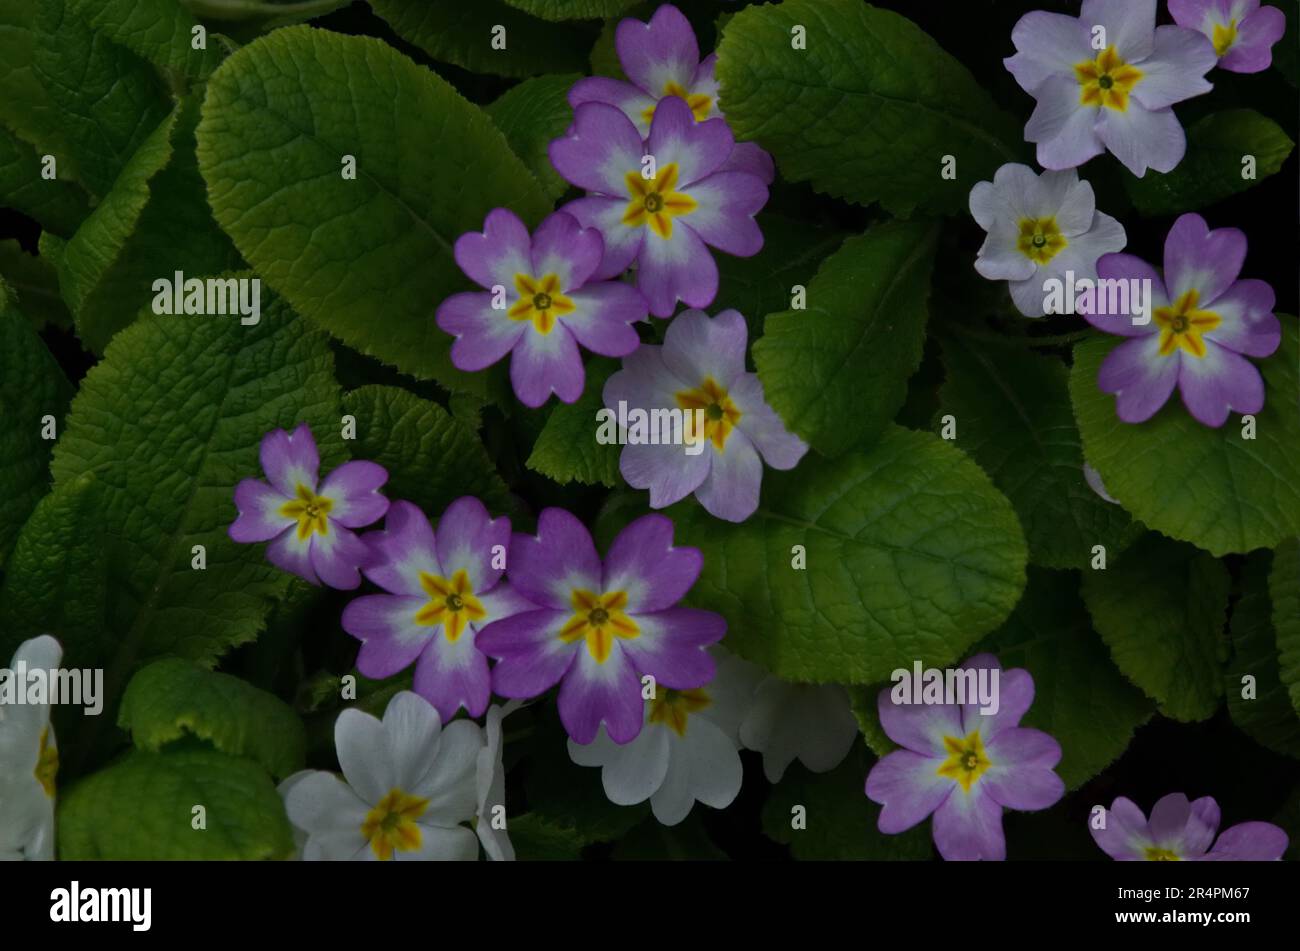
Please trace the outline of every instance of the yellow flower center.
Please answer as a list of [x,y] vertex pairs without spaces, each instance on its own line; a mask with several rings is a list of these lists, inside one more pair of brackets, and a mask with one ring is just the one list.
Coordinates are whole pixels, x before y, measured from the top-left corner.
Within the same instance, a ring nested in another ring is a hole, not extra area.
[[430,800],[410,795],[395,787],[368,813],[361,827],[362,834],[368,840],[377,858],[381,861],[392,860],[394,851],[413,851],[420,848],[422,841],[422,832],[416,821],[428,808]]
[[1206,346],[1203,337],[1204,333],[1211,331],[1221,323],[1221,318],[1217,313],[1197,309],[1199,293],[1195,288],[1183,294],[1172,306],[1156,308],[1153,313],[1154,320],[1160,328],[1159,355],[1168,356],[1180,348],[1198,359],[1206,356]]
[[743,414],[729,397],[728,392],[708,376],[698,388],[680,391],[674,395],[680,408],[687,410],[704,410],[704,431],[701,435],[688,429],[686,436],[687,443],[692,444],[702,438],[710,440],[718,451],[723,451],[728,437]]
[[1237,38],[1237,21],[1233,18],[1225,25],[1216,23],[1213,29],[1212,42],[1218,56],[1223,57],[1233,45]]
[[628,172],[625,179],[629,194],[629,201],[621,222],[630,227],[640,227],[647,224],[653,232],[663,239],[671,238],[674,217],[686,215],[698,208],[698,203],[689,195],[675,191],[680,172],[676,163],[670,163],[659,169],[655,179],[645,179],[639,170]]
[[705,690],[698,688],[686,690],[677,690],[666,688],[657,690],[655,698],[650,701],[649,723],[663,723],[681,736],[685,735],[689,716],[711,705],[711,699]]
[[314,531],[324,536],[328,534],[328,521],[327,516],[333,506],[332,500],[326,497],[316,495],[312,490],[300,483],[296,488],[296,498],[281,506],[280,515],[297,519],[297,536],[299,540],[306,540]]
[[424,572],[419,573],[419,583],[430,599],[415,615],[415,622],[420,625],[429,626],[441,624],[448,641],[454,643],[459,639],[469,621],[480,621],[487,617],[487,613],[479,599],[475,597],[466,571],[462,569],[455,572],[450,580]]
[[1156,847],[1148,847],[1144,850],[1147,861],[1180,861],[1181,857],[1176,853],[1169,850]]
[[59,767],[59,758],[57,747],[49,743],[51,729],[47,726],[41,736],[38,760],[34,771],[34,775],[48,796],[54,798],[56,791],[56,778]]
[[[712,99],[706,94],[688,94],[684,87],[674,81],[668,81],[664,87],[662,96],[676,96],[686,101],[691,110],[696,121],[703,121],[708,115],[712,106]],[[656,101],[642,111],[642,117],[647,126],[652,122],[658,103]]]
[[572,312],[576,306],[570,298],[560,293],[561,286],[559,277],[555,274],[547,274],[537,281],[528,275],[517,273],[514,277],[514,284],[520,299],[508,310],[508,316],[515,321],[531,320],[535,329],[542,334],[548,334],[554,326],[557,317]]
[[625,591],[612,592],[600,595],[581,589],[573,589],[571,597],[574,614],[561,630],[559,636],[564,643],[572,643],[583,638],[591,655],[598,663],[604,663],[610,655],[615,638],[631,639],[639,636],[639,626],[623,612],[629,600]]
[[1112,47],[1108,47],[1094,59],[1075,64],[1075,76],[1081,87],[1080,100],[1083,105],[1111,108],[1122,112],[1127,110],[1129,94],[1143,76],[1143,72],[1135,67],[1125,64]]
[[944,736],[944,745],[949,754],[947,758],[936,771],[938,775],[955,780],[967,794],[973,785],[991,765],[985,753],[984,747],[978,730],[969,733],[965,738]]
[[1041,264],[1048,262],[1069,244],[1067,239],[1062,235],[1054,217],[1048,217],[1037,219],[1024,218],[1019,223],[1019,232],[1017,246],[1021,253],[1031,260]]

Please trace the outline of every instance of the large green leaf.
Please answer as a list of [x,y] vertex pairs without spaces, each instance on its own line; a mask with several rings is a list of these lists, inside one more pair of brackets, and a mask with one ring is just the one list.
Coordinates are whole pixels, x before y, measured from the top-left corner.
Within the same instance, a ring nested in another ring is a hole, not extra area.
[[47,258],[28,255],[15,240],[0,241],[0,276],[16,299],[15,305],[28,317],[34,328],[39,330],[48,324],[67,330],[72,327],[72,318],[60,294],[57,271]]
[[1032,562],[1054,568],[1087,568],[1093,545],[1103,544],[1112,558],[1142,531],[1122,508],[1101,498],[1084,481],[1082,448],[1070,404],[1067,368],[1059,360],[1043,357],[1016,345],[995,346],[955,332],[944,339],[942,347],[948,375],[940,392],[940,413],[956,417],[956,445],[971,454],[1012,502],[1024,528]]
[[36,220],[43,228],[61,235],[70,235],[89,212],[87,196],[82,188],[68,179],[47,179],[42,176],[43,166],[41,157],[31,145],[17,138],[0,125],[0,206],[12,208]]
[[1078,594],[1078,577],[1073,573],[1031,568],[1027,590],[1006,624],[979,646],[997,655],[1003,668],[1026,668],[1034,679],[1035,700],[1021,721],[1022,725],[1050,733],[1062,746],[1062,759],[1056,770],[1071,790],[1094,776],[1122,754],[1136,729],[1152,715],[1153,704],[1118,672],[1098,634],[1094,631]]
[[196,49],[193,31],[198,23],[178,0],[67,0],[69,12],[99,33],[163,68],[174,72],[190,80],[202,79],[214,70],[220,61],[225,48],[217,39],[204,36],[204,47]]
[[504,134],[511,147],[538,179],[547,195],[553,201],[563,196],[570,186],[555,170],[550,161],[548,151],[549,142],[561,136],[572,122],[573,112],[567,100],[568,89],[581,77],[577,74],[563,74],[529,79],[514,86],[484,109]]
[[[1008,617],[1025,583],[1026,547],[1014,510],[981,470],[964,455],[933,435],[891,427],[870,450],[829,461],[810,459],[791,472],[766,472],[760,509],[743,524],[721,523],[689,501],[674,507],[677,544],[698,546],[704,553],[704,572],[689,597],[693,604],[721,612],[728,621],[727,646],[788,680],[872,684],[919,660],[931,666],[949,663]],[[794,568],[794,546],[803,546],[807,568]]]
[[154,752],[188,734],[208,742],[222,752],[247,757],[261,764],[272,776],[282,779],[303,767],[305,736],[302,722],[294,710],[278,698],[238,678],[205,669],[179,657],[156,661],[138,671],[128,685],[119,708],[118,725],[129,732],[136,747]]
[[[1014,119],[999,109],[967,69],[904,16],[863,3],[788,0],[778,5],[751,6],[738,12],[728,23],[716,55],[722,109],[739,140],[755,140],[772,153],[784,178],[810,182],[819,191],[860,203],[879,201],[891,212],[905,216],[917,208],[930,212],[964,211],[971,185],[987,178],[1003,163],[1017,160],[1022,137]],[[942,176],[945,155],[956,159],[956,177]],[[794,49],[794,29],[806,29],[806,49]]]
[[2,566],[22,526],[50,485],[48,466],[53,443],[48,437],[44,417],[53,417],[57,433],[61,431],[63,417],[71,397],[71,390],[60,368],[25,316],[12,307],[0,308],[0,562]]
[[1240,420],[1233,418],[1216,430],[1194,420],[1175,394],[1151,420],[1137,425],[1124,423],[1116,416],[1114,396],[1100,392],[1096,380],[1102,360],[1115,344],[1100,334],[1077,345],[1070,383],[1071,396],[1087,461],[1098,470],[1110,494],[1147,526],[1220,555],[1274,546],[1300,532],[1300,412],[1296,317],[1281,315],[1284,341],[1276,354],[1258,363],[1266,386],[1266,405],[1256,416],[1256,439],[1244,439]]
[[[1150,173],[1141,178],[1124,176],[1125,185],[1136,208],[1142,215],[1168,215],[1204,208],[1245,190],[1260,180],[1278,172],[1295,144],[1274,121],[1251,109],[1235,109],[1205,116],[1187,129],[1187,156],[1168,174]],[[1243,178],[1243,157],[1252,155],[1256,162],[1255,179]]]
[[622,14],[637,4],[640,0],[505,0],[509,5],[542,19],[556,21],[576,19],[613,17]]
[[420,507],[434,519],[454,500],[463,495],[476,495],[494,512],[508,507],[508,492],[475,432],[440,406],[397,387],[365,386],[344,395],[344,411],[356,417],[355,457],[375,461],[387,469],[390,477],[384,491],[389,497],[410,500]]
[[[451,388],[486,393],[488,375],[464,374],[450,367],[450,337],[436,327],[433,313],[444,296],[469,286],[452,257],[452,244],[461,233],[482,227],[485,214],[496,206],[509,207],[534,224],[550,206],[539,185],[482,111],[464,100],[451,85],[376,39],[344,36],[308,27],[289,27],[265,36],[228,58],[210,79],[198,136],[199,161],[216,217],[254,268],[299,311],[353,347],[420,377],[433,377]],[[344,180],[342,158],[356,157],[356,180]]]
[[[61,800],[58,819],[59,858],[63,860],[249,860],[286,858],[293,849],[292,833],[279,796],[268,775],[252,761],[204,748],[195,747],[158,753],[137,751],[74,786]],[[202,807],[205,828],[199,828],[195,807]]]
[[[547,73],[584,71],[587,52],[594,37],[570,24],[547,22],[497,0],[370,0],[371,6],[402,38],[424,50],[433,59],[454,64],[472,71],[514,77],[524,77]],[[494,29],[504,27],[505,49],[493,48]]]
[[[1249,557],[1243,571],[1241,595],[1234,606],[1229,627],[1232,655],[1223,675],[1228,709],[1234,723],[1261,744],[1280,753],[1300,757],[1300,717],[1292,706],[1279,672],[1278,641],[1274,631],[1269,585],[1269,576],[1272,557],[1269,552],[1258,552]],[[1253,677],[1253,696],[1243,697],[1243,678]]]
[[907,380],[921,362],[936,227],[924,222],[899,222],[879,226],[848,240],[822,264],[807,290],[807,308],[768,315],[764,325],[764,336],[754,344],[753,355],[766,398],[790,428],[823,454],[834,456],[871,441],[885,429],[907,397]]
[[1269,589],[1272,605],[1272,616],[1277,642],[1281,680],[1286,685],[1293,708],[1300,714],[1300,540],[1290,539],[1276,550],[1269,580]]
[[1110,650],[1116,665],[1129,679],[1159,703],[1160,712],[1177,720],[1194,721],[1211,717],[1224,696],[1222,666],[1228,652],[1224,634],[1230,583],[1224,564],[1204,552],[1150,533],[1105,569],[1084,572],[1081,592],[1095,627]]
[[597,357],[586,365],[586,385],[583,395],[574,404],[558,404],[551,410],[526,462],[527,467],[563,484],[571,481],[615,487],[620,484],[619,463],[621,448],[618,444],[604,444],[597,442],[597,413],[604,407],[602,393],[606,380],[621,367],[618,361]]

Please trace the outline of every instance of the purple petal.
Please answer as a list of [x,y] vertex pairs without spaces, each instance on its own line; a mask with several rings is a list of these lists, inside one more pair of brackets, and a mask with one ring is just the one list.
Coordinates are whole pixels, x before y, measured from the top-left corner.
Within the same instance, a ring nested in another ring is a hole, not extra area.
[[360,528],[371,524],[384,516],[389,507],[389,500],[377,491],[388,481],[389,474],[384,467],[370,461],[354,460],[338,466],[324,480],[319,490],[319,495],[331,499],[333,506],[329,514],[330,520],[348,528]]
[[1150,836],[1157,846],[1173,851],[1183,859],[1194,859],[1205,853],[1213,840],[1221,819],[1219,807],[1212,797],[1202,797],[1192,804],[1183,793],[1174,793],[1161,798],[1153,807],[1148,825]]
[[964,670],[973,669],[1000,670],[997,693],[997,712],[988,714],[980,713],[981,705],[978,700],[963,705],[963,735],[979,729],[983,741],[987,744],[1005,730],[1018,727],[1021,718],[1032,704],[1034,697],[1034,683],[1029,671],[1022,669],[1001,670],[996,660],[986,655],[969,660],[960,667]]
[[572,591],[576,589],[600,593],[602,585],[602,567],[590,534],[580,520],[561,508],[546,508],[539,515],[537,536],[515,533],[510,546],[508,568],[511,582],[519,593],[539,606],[572,613]]
[[1213,85],[1204,79],[1204,74],[1214,67],[1217,57],[1212,43],[1199,33],[1177,26],[1167,25],[1156,29],[1153,55],[1140,65],[1143,77],[1134,87],[1131,95],[1149,110],[1161,109],[1211,90]]
[[1169,13],[1178,25],[1208,35],[1212,31],[1213,23],[1212,16],[1218,7],[1218,0],[1168,0]]
[[[1149,319],[1144,325],[1133,321],[1134,304],[1128,292],[1113,295],[1098,291],[1091,307],[1085,305],[1078,310],[1092,325],[1105,332],[1122,336],[1143,337],[1158,334],[1159,326]],[[1097,273],[1102,280],[1125,282],[1122,287],[1131,289],[1133,280],[1149,282],[1150,296],[1149,302],[1152,310],[1170,305],[1163,281],[1158,273],[1150,264],[1131,254],[1123,253],[1110,253],[1101,256],[1097,262]]]
[[[662,170],[672,163],[678,167],[677,189],[694,185],[714,173],[730,155],[735,144],[734,137],[725,121],[719,118],[697,122],[690,108],[684,100],[675,96],[668,96],[660,101],[655,112],[646,146],[648,154],[654,156],[657,170]],[[764,202],[767,189],[764,185]]]
[[269,562],[282,570],[298,576],[314,585],[322,583],[312,563],[310,537],[306,540],[299,539],[296,530],[284,532],[269,543],[266,554]]
[[616,645],[603,663],[597,661],[585,647],[577,651],[575,660],[564,677],[558,697],[558,707],[561,720],[570,737],[577,743],[588,744],[594,740],[602,722],[610,738],[619,745],[630,742],[640,732],[643,721],[643,702],[641,698],[641,683],[625,652]]
[[1141,423],[1151,418],[1166,402],[1179,378],[1180,351],[1162,357],[1159,352],[1160,334],[1151,334],[1143,337],[1126,340],[1109,352],[1099,369],[1098,384],[1101,391],[1117,395],[1117,414],[1125,423]]
[[1030,811],[1046,809],[1064,797],[1065,785],[1053,770],[1061,757],[1061,748],[1055,739],[1040,730],[1014,727],[1002,731],[986,745],[987,755],[992,765],[977,782],[987,785],[987,791],[1002,807]]
[[699,204],[689,215],[689,226],[709,245],[732,255],[746,257],[756,254],[763,246],[763,235],[753,216],[767,203],[768,187],[756,176],[740,172],[717,172],[685,189]]
[[[733,522],[742,522],[758,508],[762,475],[762,462],[753,445],[741,430],[733,429],[727,438],[722,452],[713,451],[709,474],[696,491],[696,497],[707,511],[719,518]],[[707,445],[703,454],[710,454],[712,447]]]
[[498,583],[490,590],[477,595],[486,613],[486,618],[480,621],[471,623],[476,630],[481,630],[492,622],[510,617],[523,612],[536,610],[537,606],[517,592],[507,580]]
[[1235,283],[1215,300],[1210,310],[1220,315],[1221,324],[1206,334],[1206,338],[1245,356],[1267,357],[1276,351],[1281,341],[1281,325],[1273,310],[1276,298],[1272,287],[1262,280],[1247,279]]
[[1065,169],[1078,166],[1104,151],[1104,145],[1098,135],[1096,110],[1079,103],[1078,82],[1073,76],[1060,75],[1048,79],[1034,93],[1037,103],[1024,131],[1026,141],[1036,143],[1038,162],[1048,169]]
[[808,445],[787,430],[783,421],[765,401],[761,382],[756,373],[744,373],[733,381],[729,390],[730,397],[743,414],[737,426],[751,441],[767,465],[779,470],[792,469],[808,451]]
[[615,43],[621,65],[627,76],[643,90],[656,98],[663,96],[670,82],[686,89],[692,83],[700,62],[699,49],[692,27],[684,15],[674,6],[666,4],[658,8],[648,23],[630,18],[622,20],[616,28]]
[[628,201],[626,198],[588,197],[570,202],[561,209],[581,222],[584,227],[594,228],[600,231],[604,240],[604,254],[600,266],[592,276],[592,280],[605,281],[620,276],[639,254],[647,230],[642,226],[630,227],[622,221]]
[[1102,25],[1106,28],[1106,40],[1126,63],[1133,63],[1147,58],[1153,52],[1157,0],[1084,0],[1081,10],[1080,19],[1085,26]]
[[470,717],[479,717],[486,711],[491,695],[491,677],[486,656],[476,648],[473,630],[465,629],[455,643],[442,636],[437,636],[420,656],[416,666],[413,685],[414,691],[430,702],[437,710],[443,722],[448,722],[462,706]]
[[357,669],[367,678],[380,679],[392,676],[414,663],[429,643],[442,629],[438,626],[418,625],[414,617],[428,599],[421,597],[389,595],[366,595],[353,600],[342,610],[341,625],[345,631],[363,642],[356,663]]
[[539,695],[552,687],[565,675],[582,645],[580,641],[568,645],[560,639],[559,632],[572,615],[572,611],[532,610],[489,624],[476,633],[475,642],[479,650],[498,661],[492,672],[492,690],[503,697],[528,699]]
[[1141,861],[1146,859],[1145,849],[1152,844],[1146,817],[1135,803],[1124,797],[1117,797],[1105,815],[1105,828],[1095,828],[1093,817],[1089,815],[1088,824],[1089,830],[1096,844],[1113,859],[1119,861]]
[[1271,823],[1254,821],[1237,824],[1224,831],[1219,837],[1212,850],[1203,857],[1208,860],[1229,861],[1273,861],[1280,860],[1288,845],[1288,836],[1281,828]]
[[239,514],[227,531],[231,539],[240,543],[251,543],[268,541],[297,523],[294,517],[281,514],[280,510],[289,499],[280,492],[258,479],[247,478],[240,481],[235,488],[234,499]]
[[1127,109],[1122,112],[1114,109],[1101,109],[1097,119],[1096,134],[1101,141],[1130,172],[1142,178],[1149,168],[1162,173],[1168,173],[1180,163],[1186,151],[1186,137],[1178,118],[1171,109],[1150,110],[1131,97]]
[[673,689],[689,689],[703,686],[713,681],[715,673],[715,660],[704,648],[721,640],[726,632],[726,620],[715,612],[685,608],[672,608],[649,614],[637,614],[633,619],[641,631],[638,637],[621,641],[620,645],[638,673],[652,675],[661,686]]
[[917,754],[910,750],[897,750],[883,757],[871,769],[866,780],[865,789],[866,796],[883,807],[877,823],[879,830],[886,834],[898,834],[918,824],[940,807],[950,795],[959,794],[957,784],[939,775],[937,771],[943,760]]
[[708,377],[724,388],[728,388],[745,373],[745,358],[748,330],[743,316],[735,309],[727,309],[711,319],[701,310],[692,310],[681,313],[672,322],[666,331],[661,356],[668,370],[691,387],[699,387]]
[[1205,425],[1217,428],[1225,423],[1230,413],[1257,414],[1263,407],[1265,399],[1264,383],[1257,368],[1243,357],[1212,341],[1206,341],[1206,355],[1199,359],[1184,353],[1180,355],[1178,386],[1184,404],[1193,417]]
[[877,709],[882,728],[888,737],[901,746],[927,757],[946,757],[944,739],[963,737],[960,708],[954,704],[894,703],[891,695],[892,687],[879,691]]
[[646,296],[651,314],[661,317],[673,316],[678,299],[693,309],[705,307],[713,302],[718,288],[718,270],[712,255],[700,237],[685,223],[689,217],[675,219],[670,237],[666,240],[647,228],[639,256],[638,289]]
[[726,172],[741,172],[756,176],[766,185],[771,185],[775,178],[775,165],[772,156],[756,142],[736,142],[728,158],[716,169],[714,175]]
[[575,310],[562,316],[560,320],[569,330],[581,346],[598,354],[615,357],[625,356],[639,347],[640,339],[633,324],[648,317],[648,308],[644,296],[631,285],[618,281],[610,281],[588,285],[568,295],[576,306]]
[[575,290],[585,285],[602,261],[604,253],[603,237],[597,229],[583,227],[576,218],[562,211],[550,214],[537,228],[532,238],[532,274],[539,280],[546,275],[555,274],[559,277],[561,290],[566,292]]
[[312,568],[324,584],[340,590],[356,589],[361,583],[360,569],[370,558],[368,546],[349,529],[338,524],[331,519],[326,534],[314,533],[310,539],[310,556]]
[[1170,297],[1175,301],[1191,290],[1198,291],[1198,308],[1207,309],[1235,282],[1241,270],[1247,251],[1247,239],[1243,232],[1235,228],[1222,228],[1211,231],[1200,215],[1188,212],[1177,219],[1167,236],[1164,248],[1165,281]]
[[1004,861],[1006,856],[1006,845],[1002,827],[1002,806],[977,783],[967,793],[957,786],[935,811],[932,826],[932,834],[937,849],[946,861]]
[[493,309],[491,293],[467,292],[450,296],[438,307],[435,319],[439,328],[456,337],[451,349],[452,363],[459,369],[469,372],[481,370],[495,363],[511,351],[528,327],[528,323],[510,319],[505,308]]
[[383,531],[367,533],[364,540],[371,554],[364,571],[367,578],[389,592],[428,599],[419,578],[421,572],[443,577],[443,571],[437,556],[433,531],[428,520],[420,509],[411,502],[399,500],[392,503],[387,513]]
[[513,287],[515,274],[531,274],[531,244],[527,229],[517,215],[505,208],[496,208],[486,216],[483,232],[469,232],[460,236],[453,247],[455,260],[465,274],[482,287],[490,291],[498,284],[509,291]]
[[280,428],[266,433],[260,444],[260,463],[271,484],[285,497],[295,498],[299,484],[315,492],[318,482],[319,457],[316,445],[309,426],[302,422],[291,435]]
[[1002,61],[1024,91],[1032,93],[1050,77],[1058,75],[1072,75],[1074,65],[1085,60],[1094,59],[1096,54],[1089,46],[1089,31],[1087,25],[1077,17],[1041,11],[1032,11],[1021,17],[1013,28],[1011,37],[1017,54]]
[[616,107],[636,125],[639,135],[646,136],[649,131],[649,123],[645,118],[645,113],[655,105],[657,98],[650,96],[633,84],[607,77],[587,77],[579,80],[570,88],[567,99],[569,103],[575,110],[581,105],[588,102],[602,103]]
[[557,322],[548,333],[543,334],[531,328],[520,338],[513,352],[510,368],[510,376],[515,393],[522,403],[533,408],[542,406],[553,391],[564,403],[573,403],[581,396],[585,382],[585,373],[578,347],[573,335],[561,322]]
[[623,447],[619,464],[620,472],[631,488],[650,490],[649,505],[654,509],[664,508],[677,502],[694,492],[708,478],[711,462],[709,449],[694,455],[687,454],[682,446],[666,444],[628,444]]
[[1284,36],[1286,25],[1285,14],[1278,8],[1265,6],[1245,17],[1238,26],[1238,36],[1231,48],[1218,62],[1219,68],[1238,73],[1255,73],[1267,69],[1271,63],[1271,47]]
[[498,563],[504,563],[511,539],[510,520],[504,516],[493,520],[481,500],[471,496],[464,496],[452,502],[440,517],[435,535],[438,563],[448,579],[459,570],[466,571],[474,594],[480,594],[493,588],[501,578],[504,568],[493,566],[494,548],[500,546],[501,556]]
[[643,149],[642,140],[634,125],[619,109],[602,103],[588,102],[575,108],[574,121],[565,136],[551,141],[548,152],[552,165],[562,178],[588,191],[609,196],[622,196],[626,194],[625,176],[630,171],[640,172]]
[[644,515],[628,524],[613,541],[606,555],[602,588],[604,594],[623,590],[628,596],[627,614],[641,614],[664,610],[676,604],[696,582],[703,565],[702,553],[694,547],[673,547],[673,522],[664,515]]

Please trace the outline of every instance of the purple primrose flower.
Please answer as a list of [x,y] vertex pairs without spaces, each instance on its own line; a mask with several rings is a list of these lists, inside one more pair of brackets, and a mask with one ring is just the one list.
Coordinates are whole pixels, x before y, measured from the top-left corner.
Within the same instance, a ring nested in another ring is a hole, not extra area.
[[1169,11],[1178,25],[1201,33],[1211,41],[1218,57],[1218,66],[1228,71],[1240,73],[1255,73],[1267,69],[1271,63],[1271,47],[1282,38],[1286,27],[1285,14],[1278,8],[1260,5],[1259,0],[1169,0]]
[[1135,803],[1124,797],[1117,797],[1105,817],[1105,827],[1098,829],[1089,821],[1089,829],[1098,846],[1116,861],[1272,861],[1280,859],[1288,844],[1287,834],[1275,824],[1256,821],[1234,825],[1215,838],[1221,819],[1220,809],[1216,801],[1208,795],[1191,802],[1183,793],[1170,793],[1155,803],[1149,820]]

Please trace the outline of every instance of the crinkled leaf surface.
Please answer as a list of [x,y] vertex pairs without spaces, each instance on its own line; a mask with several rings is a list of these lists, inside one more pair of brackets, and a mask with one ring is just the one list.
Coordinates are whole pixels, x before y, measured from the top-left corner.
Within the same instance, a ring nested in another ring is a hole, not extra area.
[[640,0],[505,0],[509,5],[542,19],[556,21],[590,18],[614,17],[627,11]]
[[573,111],[566,98],[570,88],[580,77],[577,73],[530,78],[513,87],[484,109],[504,134],[511,147],[540,182],[548,198],[558,200],[571,186],[555,172],[549,158],[548,147],[551,141],[562,136],[572,122]]
[[42,157],[34,147],[16,137],[0,125],[0,206],[14,209],[34,219],[44,228],[62,235],[70,235],[89,212],[87,195],[81,187],[67,179],[48,179],[44,177]]
[[214,70],[221,60],[225,48],[219,41],[203,32],[203,46],[195,49],[197,21],[179,0],[67,0],[69,12],[79,20],[101,34],[165,69],[174,71],[190,80],[201,80]]
[[1300,714],[1300,541],[1290,539],[1276,549],[1269,581],[1269,589],[1272,605],[1272,616],[1279,654],[1280,676],[1288,691],[1293,708]]
[[0,277],[14,296],[15,304],[29,319],[33,327],[39,330],[47,325],[68,329],[72,327],[72,318],[60,294],[57,271],[48,258],[26,254],[16,240],[0,241]]
[[619,463],[621,448],[618,444],[602,444],[597,441],[597,414],[604,406],[601,394],[607,378],[621,366],[618,361],[599,357],[591,360],[586,367],[587,380],[583,395],[573,404],[558,404],[551,410],[527,460],[528,467],[562,484],[574,481],[586,484],[602,484],[611,488],[620,484]]
[[[1229,627],[1232,655],[1224,671],[1224,686],[1228,709],[1234,723],[1261,744],[1283,754],[1300,757],[1300,717],[1292,706],[1279,671],[1279,643],[1275,636],[1269,587],[1269,573],[1274,556],[1266,552],[1251,554],[1243,570],[1241,594],[1233,607]],[[1244,678],[1253,677],[1249,696]],[[1291,627],[1297,623],[1293,616]]]

